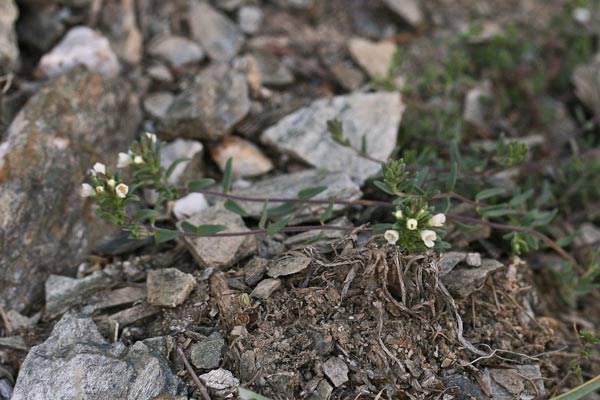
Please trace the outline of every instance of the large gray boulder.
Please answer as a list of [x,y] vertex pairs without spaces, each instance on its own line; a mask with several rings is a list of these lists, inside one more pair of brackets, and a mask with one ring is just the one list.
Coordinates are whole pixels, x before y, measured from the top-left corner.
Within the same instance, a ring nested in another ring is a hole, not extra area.
[[136,343],[128,348],[121,343],[110,344],[98,331],[93,319],[79,317],[67,314],[55,326],[50,337],[40,345],[33,347],[26,357],[18,376],[12,400],[45,400],[49,399],[76,400],[120,399],[127,400],[146,400],[162,394],[176,395],[180,386],[180,380],[170,370],[167,359],[170,347],[166,338],[154,338]]
[[32,97],[15,118],[4,135],[5,139],[0,146],[0,306],[20,311],[32,308],[42,298],[44,283],[49,274],[68,275],[74,272],[89,246],[92,229],[86,215],[90,215],[90,203],[80,197],[79,188],[94,161],[110,163],[116,159],[116,152],[126,149],[134,134],[140,120],[140,113],[137,98],[131,95],[128,84],[120,80],[107,80],[79,68],[51,82]]

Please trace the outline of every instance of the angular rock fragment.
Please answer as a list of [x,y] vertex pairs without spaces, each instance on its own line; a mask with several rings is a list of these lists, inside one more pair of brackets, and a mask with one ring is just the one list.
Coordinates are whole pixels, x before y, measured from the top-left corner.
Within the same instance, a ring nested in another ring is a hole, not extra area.
[[184,37],[170,35],[155,39],[149,44],[148,53],[153,56],[158,57],[169,63],[172,67],[181,67],[190,64],[200,62],[204,57],[204,51],[198,44]]
[[100,27],[106,34],[116,54],[120,59],[129,64],[136,65],[141,61],[143,48],[143,38],[136,20],[136,4],[135,0],[104,0],[100,11]]
[[149,304],[157,306],[170,307],[175,307],[183,303],[196,285],[196,279],[190,274],[184,273],[175,268],[167,268],[163,269],[150,270],[147,275],[147,300]]
[[[232,194],[257,198],[271,198],[278,197],[295,199],[300,191],[309,187],[325,186],[326,190],[312,199],[319,200],[325,200],[324,204],[317,204],[307,205],[306,210],[297,215],[299,221],[318,221],[321,215],[328,206],[327,199],[334,198],[341,200],[355,200],[361,197],[362,193],[358,185],[352,181],[345,172],[326,173],[315,170],[306,170],[294,173],[280,175],[270,178],[266,178],[256,182],[246,189],[234,189]],[[257,202],[238,201],[246,212],[253,217],[260,217],[264,204]],[[344,209],[344,205],[334,205],[334,212]],[[281,204],[270,203],[271,208]]]
[[[360,184],[380,170],[380,165],[357,155],[364,137],[369,156],[376,159],[385,160],[389,157],[395,146],[397,133],[404,108],[400,95],[396,93],[356,93],[351,95],[339,96],[329,99],[321,99],[287,116],[264,132],[261,139],[264,143],[270,145],[283,152],[305,161],[318,168],[325,168],[331,172],[344,171],[356,182]],[[341,145],[332,139],[327,127],[327,121],[334,119],[341,121],[345,137],[354,149]]]
[[82,313],[89,315],[99,310],[103,309],[131,304],[146,299],[146,288],[133,286],[129,286],[122,288],[97,294],[92,296],[87,302],[86,306],[81,309]]
[[236,390],[240,383],[238,379],[234,377],[231,372],[222,368],[219,368],[211,371],[205,374],[200,375],[199,378],[203,381],[206,386],[214,395],[226,398],[232,397],[232,395]]
[[[256,251],[256,238],[252,235],[245,236],[223,237],[185,237],[185,242],[197,262],[204,267],[213,268],[218,268],[228,266]],[[227,210],[220,204],[204,210],[188,219],[187,222],[197,226],[205,224],[225,225],[228,229],[224,232],[245,232],[250,231],[245,225],[241,217]]]
[[16,34],[14,28],[14,24],[18,16],[18,10],[14,0],[4,0],[0,2],[0,74],[3,74],[12,71],[17,67],[19,55],[19,51]]
[[244,267],[244,274],[245,276],[244,281],[247,285],[252,286],[256,285],[262,278],[267,270],[267,266],[268,260],[259,257],[255,257],[247,263]]
[[189,159],[189,160],[181,162],[175,166],[168,180],[171,185],[182,184],[187,180],[197,179],[200,168],[202,153],[204,147],[202,143],[197,141],[191,140],[177,139],[172,142],[166,144],[161,151],[161,166],[168,169],[173,163],[180,159]]
[[20,312],[40,299],[47,276],[52,273],[64,275],[74,271],[80,259],[85,253],[94,232],[83,217],[87,214],[86,201],[80,197],[79,189],[93,161],[116,160],[116,152],[127,147],[135,133],[140,117],[137,99],[129,94],[129,86],[120,80],[108,81],[97,75],[79,69],[53,81],[34,95],[15,118],[4,136],[6,140],[0,144],[0,254],[0,305]]
[[42,57],[38,66],[41,72],[47,77],[55,77],[65,73],[80,65],[86,66],[89,70],[100,74],[110,78],[114,78],[119,74],[120,66],[117,57],[111,48],[108,40],[97,32],[85,26],[78,26],[71,29],[60,42],[48,53]]
[[261,81],[264,85],[271,86],[283,86],[291,84],[294,80],[294,76],[288,68],[272,53],[265,50],[260,51],[258,50],[251,53],[257,63],[261,76]]
[[479,288],[490,274],[503,267],[504,265],[497,260],[489,259],[482,259],[480,267],[460,268],[456,268],[441,277],[443,283],[451,294],[458,297],[466,297]]
[[237,17],[238,19],[238,24],[243,32],[251,35],[257,33],[260,29],[263,19],[263,13],[260,7],[254,6],[244,6],[238,9]]
[[396,46],[391,42],[386,41],[378,42],[374,42],[361,38],[352,38],[348,43],[348,48],[353,58],[369,75],[372,79],[383,78],[388,76],[393,59],[396,52]]
[[275,291],[281,287],[281,281],[278,279],[274,279],[268,278],[258,283],[258,284],[251,293],[250,296],[254,298],[262,299],[264,300],[270,297]]
[[273,168],[273,164],[270,159],[265,156],[259,148],[250,142],[235,136],[227,136],[220,143],[211,148],[211,155],[213,159],[218,166],[223,171],[229,158],[232,158],[232,175],[238,177],[252,177],[264,174]]
[[418,0],[383,0],[386,5],[394,12],[403,19],[414,27],[417,27],[423,23],[424,18],[420,3]]
[[226,65],[215,65],[208,68],[202,72],[192,84],[176,97],[168,110],[164,126],[164,130],[172,136],[214,140],[232,132],[236,124],[244,118],[250,109],[250,101],[248,95],[248,88],[246,77],[241,73],[231,69]]
[[349,371],[348,367],[345,362],[338,357],[332,357],[326,361],[323,365],[323,371],[327,377],[328,377],[335,387],[338,387],[348,381],[348,377],[347,375]]
[[167,112],[174,99],[174,97],[171,93],[167,92],[156,92],[148,95],[144,100],[143,104],[146,111],[150,116],[159,120],[165,118]]
[[31,349],[23,364],[15,386],[13,400],[48,399],[119,399],[130,400],[149,399],[162,393],[178,395],[180,380],[171,372],[168,362],[168,347],[164,338],[156,338],[136,343],[127,349],[121,342],[111,345],[100,334],[91,318],[82,318],[66,314],[55,326],[49,338],[41,344]]
[[189,20],[192,36],[196,41],[202,44],[202,46],[213,60],[223,62],[229,61],[233,59],[243,44],[244,36],[235,23],[215,9],[207,2],[199,0],[191,0],[189,4]]
[[39,6],[28,10],[20,15],[16,28],[19,41],[26,46],[42,53],[48,51],[60,38],[64,34],[65,28],[63,18],[60,13],[60,8],[55,4],[50,4],[46,6]]
[[213,369],[219,367],[222,352],[225,346],[225,340],[217,331],[208,337],[191,346],[190,359],[195,367],[201,369]]
[[291,255],[291,256],[275,261],[271,262],[268,267],[267,271],[267,275],[273,278],[278,278],[276,277],[291,275],[301,271],[307,268],[311,261],[310,257],[302,256],[297,256]]

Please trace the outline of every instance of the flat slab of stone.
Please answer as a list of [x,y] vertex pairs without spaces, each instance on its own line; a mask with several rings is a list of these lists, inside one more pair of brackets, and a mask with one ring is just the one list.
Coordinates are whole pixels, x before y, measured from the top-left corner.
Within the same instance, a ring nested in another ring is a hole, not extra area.
[[[334,172],[326,173],[316,170],[306,170],[289,174],[284,174],[254,182],[250,187],[243,189],[234,189],[232,193],[240,196],[264,198],[290,198],[295,199],[300,191],[309,187],[325,186],[327,189],[312,199],[328,200],[333,197],[339,200],[357,200],[363,195],[359,187],[345,172]],[[327,208],[329,204],[317,204],[315,205],[308,205],[305,211],[298,214],[298,221],[318,221],[323,211]],[[253,217],[260,217],[264,204],[259,202],[238,201],[246,212]],[[345,206],[336,204],[334,211],[344,210]],[[269,203],[269,207],[278,206],[282,203]]]
[[374,42],[361,38],[356,37],[349,40],[348,44],[348,48],[353,58],[369,75],[372,79],[383,78],[388,76],[390,68],[396,49],[396,45],[390,41]]
[[462,298],[467,296],[482,286],[489,275],[499,269],[505,266],[497,260],[489,259],[482,259],[480,267],[475,267],[455,268],[446,274],[442,276],[442,281],[450,293],[454,296]]
[[217,331],[205,339],[191,346],[190,358],[194,366],[200,369],[213,369],[219,367],[221,357],[223,349],[225,346],[225,340]]
[[250,102],[248,92],[248,86],[246,78],[243,74],[225,65],[225,64],[207,67],[196,79],[193,83],[179,94],[171,104],[167,111],[164,122],[163,130],[171,136],[215,140],[226,134],[231,133],[238,122],[242,120],[250,110]]
[[[184,237],[185,243],[197,262],[201,265],[208,268],[218,268],[229,266],[256,251],[257,246],[256,239],[252,234],[247,236],[223,237]],[[229,232],[245,232],[249,231],[240,216],[227,210],[220,204],[206,209],[185,220],[194,225],[210,224],[223,225],[227,227]]]
[[160,58],[168,63],[172,66],[177,68],[188,64],[200,62],[204,57],[204,51],[197,43],[184,37],[170,35],[153,39],[148,48],[148,53],[153,56]]
[[147,300],[149,304],[157,306],[170,307],[175,307],[181,304],[185,301],[196,285],[196,279],[190,274],[184,273],[175,268],[167,268],[147,271]]
[[267,275],[273,278],[276,278],[280,276],[284,276],[291,275],[304,270],[307,268],[311,261],[310,257],[302,256],[292,256],[278,260],[270,262],[267,271]]
[[348,381],[348,373],[349,369],[345,362],[338,357],[332,357],[323,363],[323,370],[324,374],[328,377],[335,387],[338,387]]
[[235,23],[211,6],[208,2],[199,0],[191,0],[189,4],[189,23],[193,39],[199,42],[213,60],[223,62],[232,60],[236,55],[243,44],[244,40],[244,35]]
[[32,348],[25,359],[17,379],[12,400],[51,399],[119,399],[130,400],[149,399],[162,393],[177,395],[180,383],[179,378],[172,373],[168,361],[167,342],[165,338],[155,338],[136,343],[128,348],[121,343],[111,344],[100,335],[92,319],[65,315],[55,326],[49,338],[41,344]]
[[401,118],[405,107],[399,93],[356,93],[327,99],[321,99],[285,117],[262,134],[261,140],[281,152],[289,154],[318,168],[325,168],[330,172],[343,171],[360,185],[367,179],[380,171],[380,164],[358,156],[355,150],[341,145],[332,139],[327,127],[327,121],[337,119],[342,123],[345,136],[356,150],[360,149],[363,136],[365,137],[369,156],[381,160],[387,160],[396,145],[396,139]]
[[258,283],[258,284],[250,294],[251,297],[265,300],[271,296],[271,294],[281,287],[281,282],[279,279],[275,279],[267,278]]

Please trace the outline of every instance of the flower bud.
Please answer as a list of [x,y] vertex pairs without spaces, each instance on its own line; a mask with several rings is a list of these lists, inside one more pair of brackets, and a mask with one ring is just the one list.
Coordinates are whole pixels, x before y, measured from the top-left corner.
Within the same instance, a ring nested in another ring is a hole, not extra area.
[[418,225],[417,219],[411,218],[409,219],[408,219],[406,223],[407,229],[412,230],[416,230]]
[[97,186],[95,189],[97,194],[101,194],[105,192],[105,190],[103,186]]
[[112,178],[107,181],[107,185],[112,188],[114,188],[116,184],[116,181]]
[[144,159],[140,156],[138,155],[133,158],[133,163],[137,165],[143,164],[144,163]]

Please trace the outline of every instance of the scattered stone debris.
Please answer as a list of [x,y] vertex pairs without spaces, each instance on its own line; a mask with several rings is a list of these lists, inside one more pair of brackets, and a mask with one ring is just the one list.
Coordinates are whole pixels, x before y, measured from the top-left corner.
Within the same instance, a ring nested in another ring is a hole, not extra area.
[[174,99],[174,95],[169,92],[158,92],[147,95],[143,103],[145,111],[154,118],[161,120],[165,118],[168,110]]
[[190,358],[194,366],[197,368],[206,370],[218,368],[225,345],[225,341],[219,332],[215,332],[208,337],[191,346]]
[[133,65],[138,65],[142,59],[143,49],[143,38],[137,23],[137,13],[135,0],[109,0],[103,2],[100,14],[100,27],[106,34],[112,48],[118,57],[126,63]]
[[284,258],[274,262],[270,263],[267,269],[267,275],[273,278],[277,278],[281,276],[285,276],[297,273],[307,268],[311,261],[310,257],[302,256],[289,256],[291,257]]
[[247,285],[252,286],[256,285],[263,277],[267,270],[268,260],[260,257],[254,257],[244,266],[244,273],[245,277],[244,281]]
[[211,156],[220,169],[224,170],[228,159],[232,158],[232,175],[236,177],[253,177],[267,173],[273,169],[273,163],[261,152],[259,148],[250,142],[235,136],[226,136],[221,142],[211,149]]
[[213,394],[225,398],[231,397],[236,390],[240,383],[238,379],[229,371],[222,368],[219,368],[211,371],[205,374],[200,375],[199,377]]
[[43,343],[33,348],[26,357],[14,389],[13,400],[24,400],[34,398],[72,399],[77,398],[149,399],[162,393],[181,394],[179,379],[172,373],[167,360],[170,346],[166,338],[156,338],[139,342],[128,348],[120,343],[110,345],[99,333],[92,319],[66,314],[55,326],[49,338]]
[[385,41],[376,43],[360,38],[351,38],[348,44],[349,51],[358,64],[368,73],[371,78],[376,79],[386,78],[389,73],[389,69],[396,51],[396,46],[391,42]]
[[242,31],[247,34],[251,35],[255,34],[260,30],[264,17],[263,12],[260,8],[256,6],[248,5],[239,8],[237,13],[238,23]]
[[580,100],[596,115],[600,115],[600,86],[598,83],[596,78],[600,70],[600,61],[596,60],[590,63],[578,66],[573,70],[572,80],[575,87],[575,93]]
[[251,293],[250,296],[255,298],[262,299],[266,299],[270,297],[275,291],[281,287],[281,280],[268,278],[261,281],[258,284]]
[[383,0],[386,5],[394,12],[403,19],[414,27],[419,27],[423,23],[424,19],[423,12],[421,8],[421,3],[417,0]]
[[256,62],[261,76],[261,83],[267,86],[283,86],[288,85],[294,82],[294,76],[290,70],[278,59],[278,57],[271,52],[264,50],[257,50],[252,53],[252,56]]
[[[261,138],[264,143],[274,147],[281,152],[287,153],[318,168],[325,168],[330,171],[344,171],[356,182],[361,185],[367,179],[379,171],[380,166],[376,163],[357,156],[364,136],[370,157],[383,160],[388,158],[395,145],[398,128],[404,109],[400,95],[396,93],[355,93],[350,95],[338,96],[331,99],[321,99],[287,116],[265,131]],[[328,132],[327,121],[335,119],[341,120],[345,136],[353,148],[345,147],[334,141]],[[330,154],[337,154],[332,158]]]
[[171,35],[154,39],[149,45],[148,51],[150,55],[160,58],[176,68],[202,61],[205,55],[203,50],[198,44],[191,40],[184,37]]
[[335,387],[339,387],[348,381],[348,373],[349,369],[345,362],[338,357],[332,357],[323,363],[323,371],[327,377],[331,380]]
[[110,78],[114,78],[119,74],[120,66],[117,57],[111,48],[108,40],[97,32],[85,26],[79,26],[71,29],[65,36],[60,43],[53,48],[50,52],[42,57],[39,64],[39,68],[44,75],[48,77],[54,77],[65,73],[80,65],[84,65],[90,70],[98,73]]
[[157,306],[170,307],[175,307],[183,303],[196,285],[196,279],[190,274],[184,273],[175,268],[160,269],[148,271],[147,278],[147,300],[149,304]]
[[458,297],[463,298],[469,295],[482,286],[488,276],[495,271],[505,266],[497,260],[489,259],[482,259],[480,266],[473,268],[457,268],[453,269],[448,273],[442,277],[442,281],[449,291],[454,295]]

